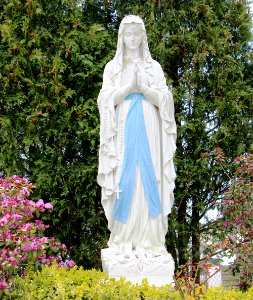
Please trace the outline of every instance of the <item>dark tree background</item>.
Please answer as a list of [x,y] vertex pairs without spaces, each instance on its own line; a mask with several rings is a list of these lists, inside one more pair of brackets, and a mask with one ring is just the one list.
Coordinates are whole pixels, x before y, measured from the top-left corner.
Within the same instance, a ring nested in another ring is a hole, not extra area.
[[174,95],[178,130],[177,150],[175,161],[177,172],[174,208],[169,220],[169,231],[167,237],[167,248],[174,256],[177,267],[191,257],[197,262],[200,256],[201,233],[208,232],[213,224],[210,220],[201,221],[214,206],[214,200],[219,199],[227,184],[226,170],[220,168],[211,158],[214,148],[221,147],[231,162],[239,153],[252,151],[253,71],[251,41],[251,19],[246,1],[193,0],[189,1],[106,1],[26,0],[0,0],[0,171],[2,176],[18,175],[27,177],[38,186],[33,196],[53,203],[54,209],[47,221],[51,224],[51,233],[68,246],[70,256],[79,264],[87,268],[100,266],[100,249],[105,246],[109,235],[107,224],[100,202],[100,190],[96,182],[99,138],[99,118],[96,100],[101,86],[104,65],[114,56],[116,48],[117,30],[123,15],[132,13],[140,15],[145,22],[151,53],[161,64]]

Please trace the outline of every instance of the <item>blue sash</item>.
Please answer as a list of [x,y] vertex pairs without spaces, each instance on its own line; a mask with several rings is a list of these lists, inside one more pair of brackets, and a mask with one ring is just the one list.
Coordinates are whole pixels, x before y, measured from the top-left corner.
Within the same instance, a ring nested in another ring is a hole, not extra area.
[[151,217],[157,217],[161,212],[161,206],[159,192],[154,167],[152,161],[146,129],[142,105],[142,100],[145,100],[144,94],[134,93],[128,95],[125,99],[131,101],[126,120],[124,135],[124,145],[125,143],[124,155],[119,186],[120,193],[115,202],[114,211],[114,219],[119,221],[122,223],[126,223],[128,218],[129,211],[133,194],[137,163],[139,167],[145,194],[148,203],[149,213]]

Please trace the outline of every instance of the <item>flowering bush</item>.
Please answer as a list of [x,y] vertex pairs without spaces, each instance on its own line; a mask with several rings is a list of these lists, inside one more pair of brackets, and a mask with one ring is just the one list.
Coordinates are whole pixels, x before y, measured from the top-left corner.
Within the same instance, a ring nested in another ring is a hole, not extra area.
[[225,247],[228,251],[228,255],[236,257],[231,267],[234,273],[239,271],[241,275],[241,288],[246,288],[253,285],[253,205],[252,207],[253,199],[253,154],[246,154],[240,156],[235,159],[234,163],[237,169],[231,183],[230,187],[225,194],[225,195],[222,207],[223,217],[223,233],[226,239]]
[[[230,267],[234,274],[240,272],[240,286],[242,290],[246,290],[249,286],[253,286],[253,209],[252,205],[253,197],[253,154],[245,154],[238,156],[231,165],[231,161],[224,156],[222,149],[216,147],[212,153],[206,153],[202,156],[210,163],[216,164],[217,169],[227,175],[228,180],[223,183],[220,196],[217,200],[213,200],[213,207],[217,208],[221,213],[210,227],[211,231],[203,238],[206,238],[204,252],[206,256],[201,258],[199,262],[194,264],[189,260],[183,267],[182,265],[175,277],[175,286],[182,296],[187,295],[197,297],[202,293],[200,288],[210,277],[220,270],[219,259],[225,256],[234,260]],[[206,279],[202,282],[198,282],[198,273],[200,270]],[[209,272],[212,266],[211,261],[213,256],[216,268],[214,273]]]
[[36,202],[29,200],[30,193],[35,186],[28,182],[26,178],[21,178],[17,176],[7,178],[0,178],[0,292],[9,288],[14,274],[25,274],[26,269],[37,269],[43,265],[49,265],[56,262],[58,266],[71,267],[75,264],[73,261],[62,261],[62,256],[66,251],[66,245],[56,242],[54,238],[44,237],[43,232],[49,226],[44,224],[39,218],[41,214],[47,211],[51,211],[54,207],[49,203],[44,203],[41,198]]

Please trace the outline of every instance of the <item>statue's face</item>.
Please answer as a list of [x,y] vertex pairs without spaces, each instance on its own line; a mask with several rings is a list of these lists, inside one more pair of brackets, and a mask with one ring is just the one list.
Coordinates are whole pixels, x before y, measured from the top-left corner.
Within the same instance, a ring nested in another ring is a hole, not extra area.
[[139,48],[141,44],[143,35],[141,28],[137,25],[135,24],[131,24],[129,25],[125,25],[125,27],[123,31],[123,41],[125,48],[131,50],[135,50]]

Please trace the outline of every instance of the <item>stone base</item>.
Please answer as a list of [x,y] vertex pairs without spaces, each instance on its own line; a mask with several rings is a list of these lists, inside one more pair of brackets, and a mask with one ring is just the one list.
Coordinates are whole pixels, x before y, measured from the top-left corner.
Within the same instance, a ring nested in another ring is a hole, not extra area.
[[147,279],[150,285],[160,286],[173,283],[174,267],[174,261],[172,257],[169,253],[164,255],[156,256],[152,256],[148,254],[143,254],[139,255],[134,253],[130,255],[124,255],[114,254],[109,250],[112,250],[108,248],[101,250],[101,255],[103,271],[107,273],[111,278],[119,279],[123,277],[133,283],[141,284],[143,279]]

